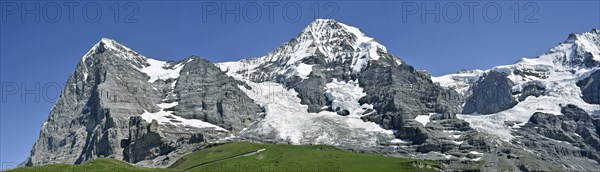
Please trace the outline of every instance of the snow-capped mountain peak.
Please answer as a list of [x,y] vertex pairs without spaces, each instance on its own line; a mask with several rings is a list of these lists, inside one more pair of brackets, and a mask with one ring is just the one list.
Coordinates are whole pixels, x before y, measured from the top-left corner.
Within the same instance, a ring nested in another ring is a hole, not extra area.
[[[502,140],[507,141],[515,137],[511,134],[512,128],[506,126],[503,121],[516,121],[524,125],[534,113],[539,112],[560,115],[564,105],[573,104],[591,114],[596,113],[600,109],[599,105],[584,101],[582,89],[577,85],[578,81],[586,78],[596,71],[600,70],[600,30],[595,29],[591,31],[577,34],[570,34],[566,40],[551,48],[545,53],[535,58],[523,58],[514,64],[498,66],[487,70],[476,70],[437,77],[432,77],[433,81],[446,88],[455,90],[466,96],[481,94],[473,91],[479,81],[485,80],[485,75],[494,72],[504,73],[506,79],[510,80],[514,84],[505,91],[512,95],[517,103],[510,108],[484,115],[463,114],[457,116],[471,123],[471,127],[496,136]],[[531,90],[537,90],[539,94],[531,94]]]
[[[336,21],[332,19],[317,19],[307,26],[298,37],[301,39],[309,39],[319,50],[330,58],[335,58],[341,54],[335,52],[343,49],[343,52],[349,53],[353,51],[366,52],[367,57],[371,60],[378,60],[380,56],[377,53],[378,49],[384,52],[388,51],[384,46],[375,41],[375,39],[367,36],[357,28]],[[347,46],[340,48],[337,45]]]
[[158,80],[178,79],[180,71],[187,62],[188,62],[194,59],[190,57],[187,61],[171,62],[163,61],[145,57],[132,49],[114,40],[107,38],[103,38],[98,42],[83,56],[81,61],[83,65],[81,71],[83,71],[83,75],[84,79],[87,79],[89,69],[101,61],[114,61],[112,63],[117,63],[130,64],[135,69],[149,76],[148,82],[153,83]]
[[145,57],[135,51],[116,41],[108,38],[101,38],[101,40],[97,43],[86,53],[82,59],[83,59],[83,61],[89,57],[95,54],[104,52],[105,51],[109,51],[114,53],[118,56],[125,59],[145,59]]
[[286,78],[297,76],[303,79],[308,78],[313,69],[314,65],[319,65],[326,70],[333,70],[333,66],[337,66],[342,65],[346,67],[342,71],[348,75],[355,75],[359,73],[375,60],[380,64],[391,65],[400,65],[402,61],[389,53],[385,47],[363,33],[359,29],[339,22],[332,19],[317,19],[302,30],[298,36],[283,44],[275,50],[264,56],[255,59],[245,60],[241,62],[233,62],[221,63],[220,66],[225,68],[229,73],[246,74],[247,79],[270,80],[283,76]]
[[596,67],[600,58],[600,32],[598,29],[594,29],[590,32],[586,32],[578,34],[574,33],[570,34],[567,40],[552,48],[547,52],[535,59],[523,59],[518,63],[530,63],[535,61],[539,63],[544,63],[555,67],[567,69],[576,69],[581,67],[585,68]]
[[591,32],[575,33],[570,34],[566,40],[551,48],[543,54],[534,58],[523,58],[514,64],[498,66],[488,70],[474,70],[466,72],[460,72],[456,74],[452,74],[436,77],[432,77],[432,80],[442,86],[450,89],[454,89],[461,93],[466,94],[471,85],[483,74],[491,71],[495,71],[505,73],[514,83],[522,83],[534,80],[546,79],[564,73],[580,79],[588,75],[600,66],[600,29],[593,29]]

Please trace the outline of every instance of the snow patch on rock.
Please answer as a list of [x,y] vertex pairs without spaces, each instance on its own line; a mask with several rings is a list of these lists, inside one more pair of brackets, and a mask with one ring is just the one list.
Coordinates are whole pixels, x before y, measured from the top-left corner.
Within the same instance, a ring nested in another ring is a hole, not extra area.
[[200,128],[211,128],[215,130],[226,131],[228,131],[220,127],[213,124],[196,119],[186,119],[172,114],[172,113],[173,112],[160,110],[160,111],[152,113],[147,111],[144,111],[144,112],[141,116],[145,121],[149,123],[156,119],[159,124],[166,124],[179,125]]
[[227,131],[221,127],[201,120],[195,119],[187,119],[174,115],[172,111],[165,111],[165,109],[173,107],[178,105],[178,102],[173,102],[171,103],[161,103],[156,105],[160,107],[160,110],[157,112],[149,112],[145,110],[141,116],[146,122],[151,123],[154,119],[160,124],[166,124],[179,125],[200,128],[213,128],[214,130]]
[[471,70],[469,71],[462,71],[455,74],[443,75],[444,76],[434,77],[432,76],[431,78],[434,83],[437,83],[444,88],[454,90],[463,95],[466,95],[473,83],[475,83],[479,78],[485,71],[481,70]]
[[331,101],[331,107],[335,112],[339,107],[339,110],[348,110],[351,116],[359,117],[364,113],[366,109],[372,109],[373,105],[366,104],[360,105],[358,102],[360,98],[366,96],[366,93],[364,93],[362,88],[358,85],[358,81],[347,81],[349,82],[341,81],[337,81],[337,79],[333,79],[333,81],[326,84],[325,89],[325,95],[327,99]]
[[149,65],[139,70],[146,74],[151,78],[147,82],[153,83],[157,80],[165,80],[170,79],[177,78],[181,75],[179,74],[185,63],[186,63],[192,60],[192,59],[184,63],[180,63],[175,65],[171,67],[170,68],[169,63],[166,62],[148,58],[147,61]]
[[424,126],[426,126],[428,122],[429,124],[430,120],[430,116],[432,115],[419,115],[415,117],[415,120],[420,123]]
[[301,63],[297,66],[296,71],[297,72],[296,76],[298,76],[303,79],[307,79],[309,74],[312,72],[312,66],[314,65],[309,65],[302,63]]

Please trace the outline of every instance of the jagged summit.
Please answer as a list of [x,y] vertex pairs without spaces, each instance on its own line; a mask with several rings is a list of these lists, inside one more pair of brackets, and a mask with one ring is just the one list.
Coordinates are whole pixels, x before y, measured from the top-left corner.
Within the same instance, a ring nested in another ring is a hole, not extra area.
[[[342,37],[353,36],[349,29],[351,28],[356,31],[361,32],[359,30],[353,27],[344,24],[332,19],[317,19],[312,22],[302,30],[300,34],[296,37],[301,37],[304,35],[311,37],[318,40],[326,39],[330,39],[332,37]],[[364,33],[360,33],[356,36],[364,36]]]
[[149,58],[142,55],[120,43],[112,39],[107,38],[103,38],[93,46],[83,57],[77,67],[77,71],[80,71],[84,80],[88,78],[89,73],[93,70],[93,66],[101,65],[112,66],[117,64],[123,68],[130,68],[139,71],[149,77],[148,82],[153,83],[158,80],[167,81],[171,79],[175,79],[179,76],[179,72],[185,64],[195,59],[200,59],[198,56],[192,56],[179,61],[165,61]]
[[230,72],[241,74],[244,73],[248,79],[259,78],[258,80],[275,80],[275,78],[288,78],[297,76],[303,79],[307,79],[315,67],[316,64],[325,70],[331,71],[337,70],[349,76],[355,76],[368,67],[372,63],[376,63],[386,65],[399,65],[403,63],[399,58],[387,52],[387,49],[372,38],[367,36],[356,28],[331,19],[317,19],[311,23],[305,28],[294,38],[283,44],[273,51],[262,57],[249,60],[242,60],[240,65],[238,62],[226,63],[221,63],[220,66],[231,69]]
[[571,42],[576,40],[587,39],[591,39],[589,38],[595,39],[592,37],[596,37],[596,40],[600,33],[600,28],[595,28],[588,32],[578,33],[573,33],[569,34],[569,35],[566,41],[564,42]]
[[333,19],[316,19],[308,25],[305,29],[305,30],[309,29],[313,29],[322,28],[322,29],[327,28],[334,28],[337,26],[339,26],[339,22]]
[[89,57],[106,52],[111,52],[118,57],[129,60],[145,61],[146,57],[142,55],[122,44],[112,39],[108,38],[101,38],[101,40],[94,45],[82,58],[82,61],[86,61]]
[[[514,138],[511,132],[511,128],[506,126],[502,120],[486,120],[490,118],[504,119],[525,124],[535,112],[541,112],[551,114],[561,114],[562,106],[568,104],[573,104],[591,113],[597,111],[600,107],[585,101],[580,97],[591,94],[583,92],[577,85],[577,81],[587,78],[595,71],[600,70],[600,32],[597,28],[589,32],[570,34],[566,40],[551,48],[543,54],[534,58],[524,58],[513,64],[499,66],[486,70],[476,70],[437,77],[432,77],[433,81],[449,89],[459,90],[465,95],[492,95],[498,97],[504,92],[504,98],[482,98],[478,100],[480,106],[489,107],[504,104],[517,104],[513,106],[508,106],[485,116],[478,116],[471,114],[458,116],[470,122],[476,123],[473,127],[497,136],[502,140],[506,141]],[[478,81],[500,83],[509,81],[513,84],[502,89],[495,84],[477,89]],[[501,72],[507,76],[493,78],[485,76],[495,72]],[[494,99],[495,103],[485,103],[486,99]],[[483,113],[479,110],[476,114]]]
[[529,66],[533,63],[542,63],[560,69],[570,69],[583,67],[584,68],[595,67],[599,65],[600,57],[600,31],[597,29],[593,29],[589,32],[579,33],[573,33],[568,36],[567,40],[552,48],[542,55],[537,58],[531,59],[523,59],[518,62],[520,63],[524,63]]
[[367,36],[357,28],[342,23],[332,19],[317,19],[310,24],[294,39],[300,39],[311,42],[313,46],[317,47],[317,50],[330,58],[336,58],[342,54],[339,52],[346,53],[351,53],[362,52],[371,60],[378,60],[379,58],[377,51],[387,52],[386,48],[382,45],[375,41],[375,39]]
[[577,33],[570,33],[566,40],[551,48],[542,55],[532,58],[523,58],[513,64],[497,66],[492,69],[484,70],[477,70],[461,71],[455,74],[450,74],[437,77],[431,77],[434,81],[447,88],[458,90],[461,93],[466,94],[470,86],[482,75],[491,71],[495,71],[504,73],[510,76],[509,78],[515,82],[528,82],[534,80],[544,79],[561,73],[565,73],[569,75],[573,74],[573,77],[583,77],[589,75],[589,73],[600,66],[600,29],[595,28],[589,32]]
[[[359,29],[355,27],[344,24],[333,19],[317,19],[312,22],[306,27],[302,31],[299,35],[306,34],[314,34],[311,36],[315,36],[315,38],[321,39],[332,38],[330,37],[321,37],[331,35],[333,34],[329,32],[338,32],[332,35],[338,37],[342,36],[346,36],[359,38],[363,37],[369,41],[375,41],[374,39],[367,36]],[[323,32],[320,35],[319,32]]]

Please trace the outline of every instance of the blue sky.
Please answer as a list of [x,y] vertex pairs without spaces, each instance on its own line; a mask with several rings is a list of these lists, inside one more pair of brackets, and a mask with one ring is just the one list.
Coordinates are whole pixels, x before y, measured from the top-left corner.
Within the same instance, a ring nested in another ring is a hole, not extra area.
[[[179,1],[172,3],[158,1],[134,2],[113,2],[91,1],[76,2],[52,1],[0,1],[2,9],[0,28],[0,80],[2,84],[2,103],[0,107],[0,160],[3,168],[10,167],[25,159],[39,134],[39,130],[67,78],[73,71],[79,59],[97,42],[103,37],[112,38],[146,56],[162,60],[179,60],[192,55],[197,55],[215,62],[229,61],[265,55],[281,44],[296,36],[305,26],[316,18],[332,18],[349,25],[356,26],[368,35],[374,38],[407,63],[436,75],[452,73],[462,69],[486,69],[494,66],[513,63],[520,58],[537,56],[567,38],[568,33],[588,32],[593,28],[600,28],[600,1],[482,1],[428,1],[424,2],[406,1],[345,1],[339,2],[305,1],[231,1],[223,2]],[[235,20],[236,15],[240,17],[239,22]],[[436,23],[435,17],[441,18]]]

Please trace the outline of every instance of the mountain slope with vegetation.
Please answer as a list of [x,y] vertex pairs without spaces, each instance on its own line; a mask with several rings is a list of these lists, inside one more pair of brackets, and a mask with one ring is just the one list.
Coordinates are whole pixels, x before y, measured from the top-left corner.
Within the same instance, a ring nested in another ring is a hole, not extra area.
[[168,168],[146,168],[134,166],[118,160],[101,158],[77,165],[68,165],[60,164],[18,168],[10,171],[14,172],[45,171],[43,172],[63,171],[84,171],[88,172],[101,171],[130,171],[149,172],[157,171],[161,172],[180,171],[408,171],[412,172],[417,171],[436,171],[445,168],[438,163],[430,161],[391,157],[387,157],[378,154],[356,153],[339,149],[331,146],[321,145],[303,145],[303,146],[280,144],[263,144],[243,142],[235,142],[220,145],[216,145],[188,154],[180,159]]

